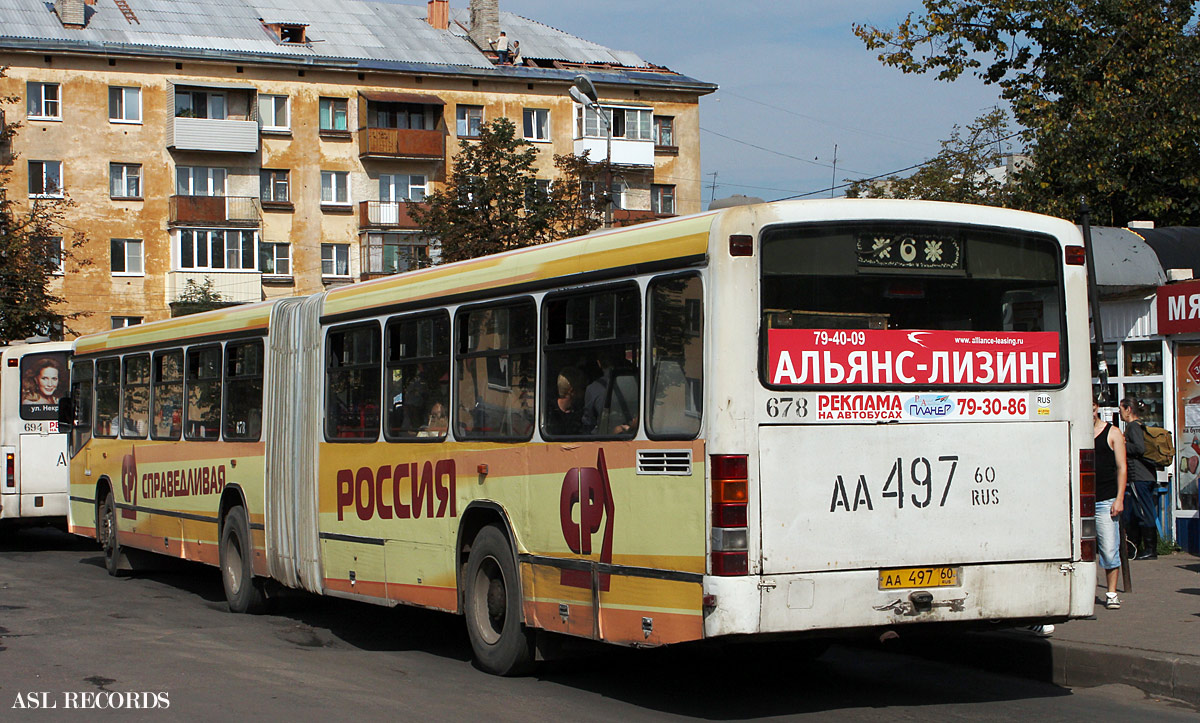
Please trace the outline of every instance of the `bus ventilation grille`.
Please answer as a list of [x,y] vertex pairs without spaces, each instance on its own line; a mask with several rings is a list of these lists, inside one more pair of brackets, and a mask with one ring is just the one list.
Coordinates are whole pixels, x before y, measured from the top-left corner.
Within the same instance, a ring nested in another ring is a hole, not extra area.
[[637,473],[641,475],[671,475],[690,476],[692,472],[692,453],[690,449],[672,450],[638,450],[637,457]]

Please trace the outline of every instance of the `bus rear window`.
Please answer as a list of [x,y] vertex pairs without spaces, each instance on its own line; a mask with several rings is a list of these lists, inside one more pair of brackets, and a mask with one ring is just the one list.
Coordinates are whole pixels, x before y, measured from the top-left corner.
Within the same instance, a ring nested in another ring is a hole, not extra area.
[[931,223],[870,222],[783,227],[764,231],[761,244],[762,378],[771,387],[808,386],[1038,387],[1059,386],[1066,379],[1061,258],[1058,242],[1050,236],[993,228]]

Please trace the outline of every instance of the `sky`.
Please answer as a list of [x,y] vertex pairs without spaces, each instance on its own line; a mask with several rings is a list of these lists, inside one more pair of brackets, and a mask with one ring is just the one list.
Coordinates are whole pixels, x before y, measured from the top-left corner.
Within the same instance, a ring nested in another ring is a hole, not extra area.
[[[721,87],[700,101],[703,202],[740,193],[771,200],[801,195],[828,196],[833,182],[886,174],[933,158],[956,124],[963,127],[1000,102],[997,88],[965,76],[950,84],[924,75],[906,75],[879,62],[852,32],[854,22],[892,28],[908,13],[920,10],[921,0],[650,0],[607,0],[598,3],[573,0],[500,0],[500,10],[511,12],[615,49],[631,50],[648,61]],[[466,0],[451,0],[454,7],[466,6]]]

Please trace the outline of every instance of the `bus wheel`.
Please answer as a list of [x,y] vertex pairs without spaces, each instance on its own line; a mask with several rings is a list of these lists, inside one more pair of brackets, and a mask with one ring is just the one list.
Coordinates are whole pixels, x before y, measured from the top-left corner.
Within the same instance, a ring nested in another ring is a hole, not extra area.
[[123,554],[117,536],[117,527],[114,498],[112,492],[108,491],[105,497],[98,515],[98,540],[102,547],[104,555],[106,569],[111,576],[118,576],[121,570],[120,562]]
[[474,654],[478,664],[485,672],[506,676],[523,674],[532,668],[534,635],[521,622],[522,595],[515,562],[505,535],[496,525],[490,525],[481,529],[471,545],[465,578],[465,616]]
[[253,579],[252,558],[253,550],[246,513],[243,507],[238,506],[230,509],[225,518],[220,541],[219,561],[223,584],[230,611],[236,613],[259,613],[265,609],[265,600],[261,585]]

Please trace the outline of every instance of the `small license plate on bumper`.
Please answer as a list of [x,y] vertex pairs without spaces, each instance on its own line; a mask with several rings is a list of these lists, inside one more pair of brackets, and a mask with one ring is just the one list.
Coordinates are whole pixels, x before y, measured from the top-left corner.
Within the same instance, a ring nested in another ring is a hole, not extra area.
[[918,567],[883,570],[879,571],[879,590],[939,587],[953,587],[959,585],[960,567]]

